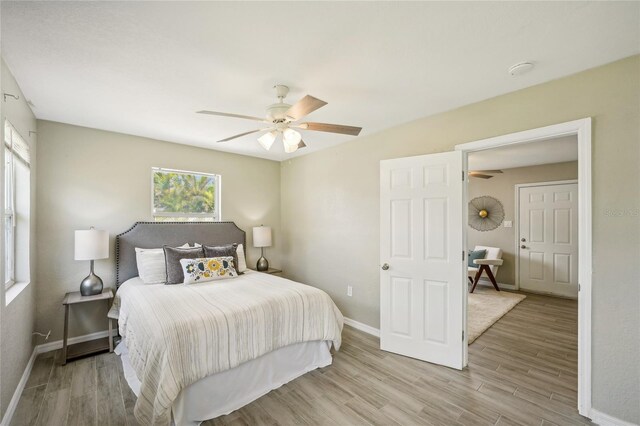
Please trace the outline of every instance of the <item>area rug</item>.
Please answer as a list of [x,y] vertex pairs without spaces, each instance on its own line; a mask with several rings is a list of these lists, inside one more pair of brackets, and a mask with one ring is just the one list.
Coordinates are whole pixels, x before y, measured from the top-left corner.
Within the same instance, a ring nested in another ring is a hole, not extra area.
[[503,291],[498,292],[491,288],[485,288],[477,287],[473,293],[469,293],[468,298],[468,319],[467,323],[468,343],[470,344],[503,316],[512,309],[526,297],[525,295]]

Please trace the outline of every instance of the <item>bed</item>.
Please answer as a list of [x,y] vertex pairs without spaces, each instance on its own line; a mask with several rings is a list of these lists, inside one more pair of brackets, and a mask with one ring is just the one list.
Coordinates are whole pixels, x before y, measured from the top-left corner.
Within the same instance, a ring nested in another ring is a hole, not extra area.
[[118,288],[112,311],[117,312],[119,332],[123,339],[115,350],[122,360],[126,380],[138,399],[133,413],[142,424],[159,424],[196,425],[205,420],[229,413],[311,370],[329,365],[332,361],[331,349],[340,349],[343,316],[328,295],[319,289],[279,277],[249,270],[237,278],[189,285],[144,284],[137,274],[135,247],[152,248],[196,243],[215,245],[236,243],[246,245],[245,233],[232,222],[202,223],[184,223],[138,222],[132,228],[116,237],[116,275]]

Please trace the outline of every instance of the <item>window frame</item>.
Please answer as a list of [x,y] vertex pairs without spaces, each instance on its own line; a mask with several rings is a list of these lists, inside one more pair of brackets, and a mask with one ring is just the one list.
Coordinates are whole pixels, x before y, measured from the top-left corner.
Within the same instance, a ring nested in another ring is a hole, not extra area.
[[[5,270],[4,283],[5,291],[15,284],[15,263],[16,233],[15,227],[16,223],[15,200],[15,169],[13,165],[15,155],[9,147],[5,145],[3,150],[5,164],[4,201],[5,199],[4,214],[5,236],[3,234],[4,248]],[[7,159],[7,155],[11,156],[10,160]],[[7,222],[10,217],[10,226]],[[11,246],[6,245],[8,240]],[[9,238],[5,233],[10,233]],[[9,172],[5,169],[10,167]],[[5,204],[9,201],[10,205]],[[7,194],[8,190],[11,193]]]
[[[3,277],[5,291],[17,283],[16,276],[17,218],[16,203],[17,183],[15,162],[20,160],[29,170],[29,177],[31,173],[30,168],[30,146],[26,139],[22,137],[9,120],[5,118],[4,123],[4,147],[3,156],[5,171],[4,176],[5,180],[3,188],[4,193],[3,200],[4,205],[3,218],[4,225],[7,225],[7,219],[11,218],[11,225],[5,227],[3,238],[4,250],[3,255],[5,262],[5,277]],[[16,148],[16,143],[14,137],[20,139],[21,154]],[[11,235],[8,239],[5,233],[10,231]],[[9,173],[7,173],[6,167],[10,167]],[[7,160],[7,155],[11,156],[10,160]],[[10,247],[5,243],[10,241]],[[11,193],[7,196],[8,189]],[[8,274],[9,278],[5,278]]]
[[[151,186],[151,215],[156,222],[171,220],[184,222],[193,221],[205,221],[218,222],[222,221],[221,214],[221,175],[213,173],[191,171],[158,167],[152,167],[150,176]],[[187,175],[195,175],[206,176],[214,178],[214,213],[198,213],[176,212],[161,212],[159,213],[155,211],[155,187],[154,176],[156,172],[173,173]]]

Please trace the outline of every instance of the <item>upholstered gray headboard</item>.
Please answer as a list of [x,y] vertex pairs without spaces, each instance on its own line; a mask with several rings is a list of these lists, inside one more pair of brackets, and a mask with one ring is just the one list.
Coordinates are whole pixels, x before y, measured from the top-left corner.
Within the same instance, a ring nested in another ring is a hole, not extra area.
[[127,280],[138,275],[136,260],[135,248],[159,248],[164,245],[177,246],[187,243],[197,243],[209,245],[219,245],[236,243],[244,245],[246,254],[246,233],[232,222],[136,222],[131,228],[117,236],[115,245],[116,251],[116,283],[118,287]]

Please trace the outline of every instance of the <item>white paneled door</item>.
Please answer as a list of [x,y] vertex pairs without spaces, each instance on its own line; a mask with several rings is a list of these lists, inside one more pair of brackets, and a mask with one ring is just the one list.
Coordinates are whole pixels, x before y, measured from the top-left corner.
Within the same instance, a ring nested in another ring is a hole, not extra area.
[[383,350],[459,369],[463,368],[465,341],[464,335],[466,300],[466,270],[462,231],[464,214],[462,164],[462,151],[442,153],[382,161],[380,177],[381,217],[381,260],[380,264],[381,312],[380,345]]
[[519,283],[520,289],[577,298],[578,294],[578,183],[573,183],[519,187],[519,242],[518,247]]

